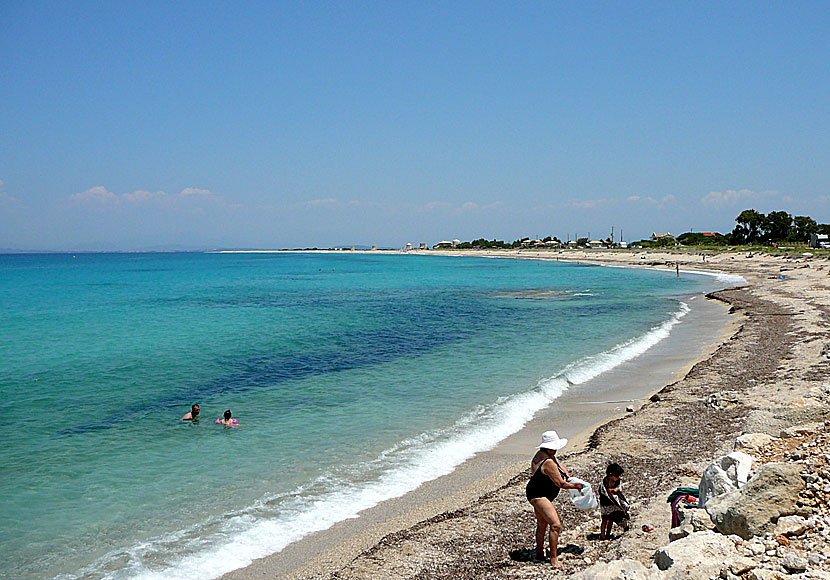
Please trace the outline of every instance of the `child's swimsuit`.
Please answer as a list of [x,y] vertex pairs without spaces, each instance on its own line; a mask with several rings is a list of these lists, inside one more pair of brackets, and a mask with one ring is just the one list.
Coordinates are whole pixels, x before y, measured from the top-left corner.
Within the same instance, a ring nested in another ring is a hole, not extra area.
[[[624,519],[627,515],[627,504],[624,506],[621,500],[612,497],[608,491],[604,478],[600,484],[599,489],[600,509],[602,518],[613,518],[615,521]],[[621,483],[617,487],[621,490]]]
[[528,500],[545,497],[552,502],[558,495],[560,490],[548,476],[542,472],[542,466],[548,459],[552,459],[556,464],[563,479],[567,479],[566,475],[559,466],[558,462],[553,458],[545,458],[539,465],[528,482],[526,488],[526,496]]

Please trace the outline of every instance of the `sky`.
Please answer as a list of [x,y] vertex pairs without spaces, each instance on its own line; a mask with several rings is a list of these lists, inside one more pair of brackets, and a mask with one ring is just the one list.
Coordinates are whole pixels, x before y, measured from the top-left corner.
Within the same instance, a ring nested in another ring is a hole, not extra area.
[[0,249],[73,251],[364,246],[394,247],[448,239],[609,236],[637,241],[655,232],[730,231],[742,209],[781,210],[830,223],[830,5],[826,2],[276,2],[50,2],[6,0],[0,4]]

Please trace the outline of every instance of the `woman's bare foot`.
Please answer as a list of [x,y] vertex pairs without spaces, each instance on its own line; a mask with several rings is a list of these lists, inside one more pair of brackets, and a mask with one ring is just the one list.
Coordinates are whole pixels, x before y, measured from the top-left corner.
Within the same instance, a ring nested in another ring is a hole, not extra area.
[[555,559],[550,561],[553,568],[558,569],[562,569],[563,567],[562,563],[557,560],[559,559]]

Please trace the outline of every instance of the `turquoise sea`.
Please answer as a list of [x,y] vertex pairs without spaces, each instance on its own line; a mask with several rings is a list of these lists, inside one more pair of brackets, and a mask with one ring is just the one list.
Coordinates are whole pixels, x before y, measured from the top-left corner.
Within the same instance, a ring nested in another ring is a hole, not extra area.
[[[0,482],[2,579],[210,579],[242,565],[451,471],[474,451],[486,451],[517,430],[566,389],[634,357],[666,337],[683,318],[688,297],[729,285],[728,279],[661,272],[523,260],[375,254],[76,254],[0,256],[0,393],[5,470]],[[192,423],[179,420],[195,401],[201,404],[201,420]],[[239,426],[226,429],[214,421],[230,408]]]

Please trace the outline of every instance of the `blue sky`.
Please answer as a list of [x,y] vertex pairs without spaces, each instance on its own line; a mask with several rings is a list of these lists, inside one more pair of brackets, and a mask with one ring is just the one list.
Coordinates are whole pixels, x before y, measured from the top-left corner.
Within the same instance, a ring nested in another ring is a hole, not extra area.
[[830,222],[830,39],[830,3],[745,3],[483,3],[347,2],[343,3],[8,2],[0,5],[0,248],[70,250],[130,250],[151,248],[385,246],[483,236],[510,240],[525,236],[608,235],[612,225],[628,239],[638,239],[656,231],[729,231],[741,209],[779,210]]

